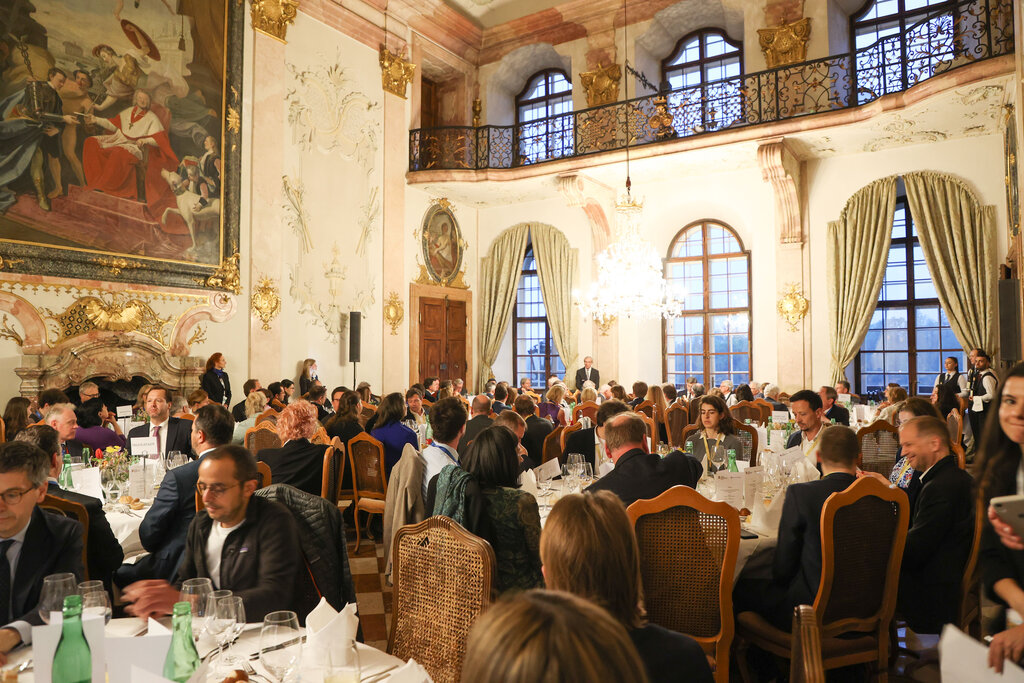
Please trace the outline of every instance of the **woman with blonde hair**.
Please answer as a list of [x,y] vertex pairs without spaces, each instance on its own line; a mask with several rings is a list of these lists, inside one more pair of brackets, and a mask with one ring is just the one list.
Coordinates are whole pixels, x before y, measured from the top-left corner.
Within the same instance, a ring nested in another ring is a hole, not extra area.
[[263,412],[267,405],[267,399],[265,395],[262,391],[252,391],[246,398],[244,402],[244,407],[246,419],[235,424],[232,442],[241,445],[244,441],[245,432],[249,429],[255,426],[256,418]]
[[559,422],[558,415],[561,410],[566,391],[565,386],[555,383],[547,392],[545,396],[546,400],[538,405],[540,417],[547,418],[557,425]]
[[589,402],[597,402],[598,393],[596,389],[592,387],[586,387],[581,390],[580,395],[580,403]]
[[658,437],[660,443],[667,443],[668,441],[666,428],[668,404],[661,386],[656,384],[650,386],[644,400],[653,404],[652,417],[658,427],[659,436]]
[[602,607],[626,629],[639,653],[651,683],[686,680],[695,683],[711,683],[713,679],[707,659],[701,647],[692,638],[646,622],[642,593],[639,551],[633,529],[621,500],[608,490],[594,493],[573,494],[564,497],[552,508],[541,536],[540,553],[547,588],[569,592]]
[[[281,412],[277,422],[277,432],[284,443],[281,448],[271,449],[264,449],[254,454],[258,460],[266,463],[270,467],[273,484],[289,484],[315,496],[321,496],[322,471],[325,446],[311,443],[310,439],[319,427],[317,408],[310,402],[300,399],[290,404]],[[253,392],[249,395],[258,394],[262,396],[261,392]]]
[[304,396],[313,385],[315,380],[318,379],[317,372],[317,364],[315,359],[311,358],[307,358],[303,362],[299,380],[299,392],[300,396]]
[[618,683],[647,683],[642,664],[623,627],[600,607],[565,592],[532,590],[519,593],[492,606],[477,619],[470,632],[461,677],[462,683],[594,683],[600,681],[614,681]]

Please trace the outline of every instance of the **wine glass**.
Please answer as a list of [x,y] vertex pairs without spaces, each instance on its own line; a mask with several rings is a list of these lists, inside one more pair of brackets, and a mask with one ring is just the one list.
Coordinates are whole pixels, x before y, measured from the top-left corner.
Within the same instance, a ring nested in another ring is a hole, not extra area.
[[69,572],[50,575],[44,578],[38,605],[39,614],[44,623],[50,624],[51,612],[61,612],[63,608],[64,598],[78,593],[77,582],[74,574]]
[[194,638],[198,640],[198,636],[204,627],[207,614],[207,603],[214,589],[210,578],[192,578],[183,582],[180,594],[180,601],[188,602],[191,606]]
[[172,451],[167,454],[165,467],[168,471],[187,464],[188,460],[186,455],[179,451]]
[[712,468],[712,473],[715,473],[723,469],[724,469],[726,461],[726,451],[724,445],[719,444],[713,448],[711,460]]
[[102,582],[95,582],[101,584],[101,590],[90,590],[82,593],[83,618],[88,615],[103,616],[105,624],[110,622],[112,615],[112,610],[109,597],[106,591],[102,589]]
[[293,611],[276,611],[265,616],[260,636],[260,661],[270,674],[279,681],[283,681],[298,668],[302,652],[301,632],[297,616]]
[[106,500],[108,507],[108,511],[113,505],[117,499],[116,493],[120,486],[117,472],[115,467],[106,467],[100,469],[101,485],[106,495]]
[[344,644],[335,646],[327,651],[325,659],[326,663],[323,674],[323,683],[359,683],[361,676],[361,671],[358,652],[355,640],[351,639]]
[[[207,617],[207,622],[204,629],[209,633],[209,618],[214,614],[215,606],[220,599],[232,596],[232,591],[224,589],[217,589],[219,590],[214,590],[207,596],[205,604],[205,609],[204,613]],[[213,636],[212,632],[210,635]]]
[[221,654],[221,664],[225,665],[229,658],[225,655],[225,651],[239,631],[239,626],[244,626],[245,617],[243,599],[239,596],[229,596],[217,599],[211,598],[215,603],[207,619],[207,630],[216,641]]
[[595,478],[592,464],[589,462],[585,462],[582,464],[583,470],[582,478],[584,487],[588,486],[594,482]]

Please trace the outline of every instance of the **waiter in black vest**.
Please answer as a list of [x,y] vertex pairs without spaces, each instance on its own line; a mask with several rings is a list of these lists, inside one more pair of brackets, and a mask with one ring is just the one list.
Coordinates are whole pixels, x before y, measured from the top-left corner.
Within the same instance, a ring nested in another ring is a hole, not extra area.
[[967,376],[959,372],[958,360],[954,355],[946,358],[944,363],[946,372],[939,374],[936,378],[934,386],[937,388],[940,384],[946,385],[952,395],[959,396],[966,398],[969,394],[969,385],[967,380]]
[[990,356],[981,348],[975,350],[976,355],[975,364],[976,375],[973,384],[971,385],[968,403],[968,415],[975,444],[979,443],[983,427],[992,402],[996,395],[998,379],[990,367]]

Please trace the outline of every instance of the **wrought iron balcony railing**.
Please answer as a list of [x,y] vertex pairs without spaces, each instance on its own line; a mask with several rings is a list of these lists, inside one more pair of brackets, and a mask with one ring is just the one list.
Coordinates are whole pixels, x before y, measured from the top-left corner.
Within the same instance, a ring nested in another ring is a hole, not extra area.
[[514,126],[456,126],[411,130],[410,135],[410,171],[449,169],[504,169],[625,148],[628,135],[630,147],[860,106],[891,93],[903,91],[934,76],[968,64],[1014,53],[1012,0],[963,0],[937,6],[916,24],[854,52],[800,63],[635,99],[576,111]]

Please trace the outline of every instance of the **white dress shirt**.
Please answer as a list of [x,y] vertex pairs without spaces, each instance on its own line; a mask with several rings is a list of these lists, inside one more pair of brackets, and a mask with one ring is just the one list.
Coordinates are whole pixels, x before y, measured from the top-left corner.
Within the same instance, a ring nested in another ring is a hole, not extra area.
[[451,464],[459,465],[458,454],[454,448],[441,444],[435,443],[423,449],[422,456],[425,462],[425,467],[422,486],[424,499],[426,499],[428,486],[431,479],[435,476],[439,474],[444,467]]
[[159,427],[159,440],[158,447],[160,456],[166,456],[167,433],[169,425],[169,419],[158,425],[150,424],[149,436],[155,436],[156,427]]
[[[12,595],[6,596],[9,605],[13,597],[14,585],[14,581],[21,550],[22,549],[29,524],[28,524],[12,537],[6,538],[0,538],[2,541],[11,540],[15,541],[8,548],[6,554],[10,569],[11,585]],[[20,635],[23,643],[27,644],[31,644],[31,626],[27,621],[19,620],[5,625],[1,628],[8,628],[16,630]]]

